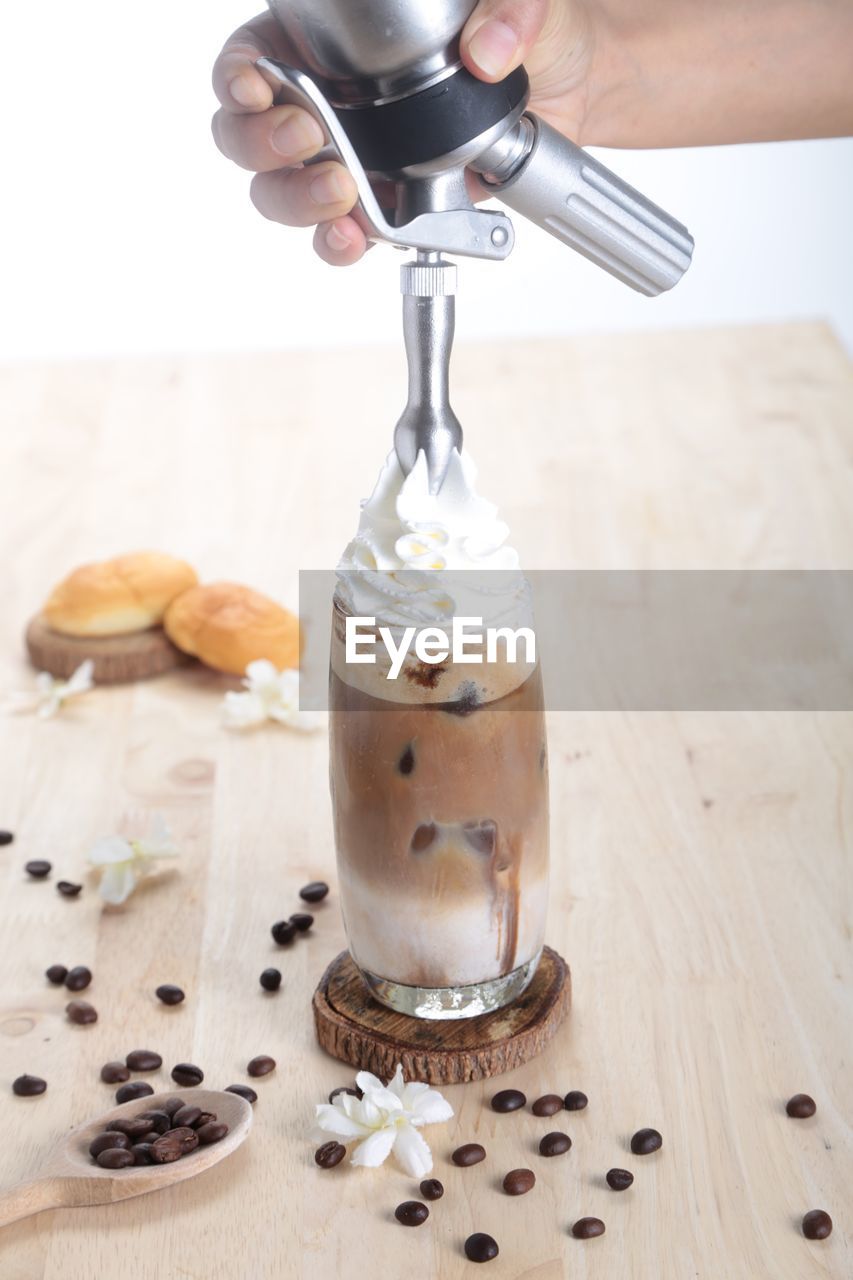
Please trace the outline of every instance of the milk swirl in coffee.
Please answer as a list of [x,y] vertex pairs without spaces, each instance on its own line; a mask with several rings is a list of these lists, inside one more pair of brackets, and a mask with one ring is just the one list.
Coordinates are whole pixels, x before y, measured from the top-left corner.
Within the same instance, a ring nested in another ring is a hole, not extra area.
[[497,661],[479,665],[449,657],[428,664],[409,649],[394,679],[380,646],[372,663],[347,662],[347,620],[367,619],[394,631],[445,623],[462,614],[517,627],[529,621],[529,601],[516,552],[506,544],[509,531],[494,506],[476,494],[476,472],[467,455],[454,454],[441,492],[430,495],[424,455],[406,478],[392,452],[369,499],[363,504],[358,531],[341,559],[334,613],[331,665],[331,781],[342,907],[351,953],[378,997],[403,1011],[430,1017],[460,1017],[496,1007],[517,995],[532,977],[542,945],[547,901],[548,842],[547,761],[541,681],[535,659],[500,649]]

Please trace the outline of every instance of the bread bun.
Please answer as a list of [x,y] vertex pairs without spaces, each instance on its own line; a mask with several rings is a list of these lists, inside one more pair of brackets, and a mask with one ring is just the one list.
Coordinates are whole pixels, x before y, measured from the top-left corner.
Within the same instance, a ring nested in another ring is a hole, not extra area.
[[178,648],[198,658],[207,665],[223,672],[242,675],[251,661],[268,658],[278,670],[298,666],[300,653],[299,620],[291,613],[267,597],[245,586],[224,582],[192,587],[174,600],[167,610],[164,620],[167,635]]
[[82,566],[71,573],[55,588],[43,609],[43,615],[49,627],[62,634],[76,636],[109,636],[133,633],[159,624],[170,601],[197,582],[197,575],[190,565],[169,555],[157,552],[138,552]]

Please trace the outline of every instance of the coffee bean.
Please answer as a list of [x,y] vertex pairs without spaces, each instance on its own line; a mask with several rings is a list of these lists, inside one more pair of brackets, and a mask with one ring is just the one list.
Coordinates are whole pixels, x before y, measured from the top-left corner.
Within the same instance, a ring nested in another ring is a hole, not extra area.
[[130,1149],[134,1157],[134,1161],[135,1165],[150,1165],[155,1163],[153,1152],[153,1143],[148,1141],[144,1141],[139,1143],[134,1144]]
[[91,1024],[97,1021],[98,1015],[96,1010],[90,1003],[80,1000],[72,1000],[66,1007],[66,1013],[70,1021],[79,1025],[84,1025]]
[[329,1093],[328,1102],[331,1104],[337,1096],[344,1094],[348,1094],[359,1099],[363,1097],[362,1091],[357,1088],[347,1087],[337,1087]]
[[611,1168],[606,1175],[606,1180],[611,1189],[618,1191],[623,1191],[629,1188],[635,1179],[630,1171],[619,1168]]
[[116,1102],[120,1104],[153,1094],[154,1090],[151,1085],[145,1082],[137,1081],[132,1081],[119,1087],[115,1094]]
[[174,1128],[157,1139],[152,1147],[152,1155],[155,1163],[171,1163],[194,1150],[199,1144],[199,1137],[195,1130],[188,1127]]
[[202,1109],[191,1104],[183,1107],[174,1113],[171,1119],[171,1126],[176,1128],[185,1127],[194,1127],[200,1119],[202,1115]]
[[138,1119],[146,1121],[152,1130],[159,1136],[163,1133],[168,1131],[172,1126],[172,1122],[170,1114],[164,1110],[157,1109],[140,1114]]
[[329,891],[329,887],[327,883],[318,881],[319,882],[311,882],[300,889],[299,896],[305,901],[313,903],[319,902],[325,898]]
[[119,1117],[108,1123],[105,1127],[105,1132],[117,1132],[126,1135],[132,1142],[141,1140],[142,1136],[149,1131],[150,1125],[147,1118],[136,1116],[134,1117]]
[[292,943],[296,935],[296,926],[289,921],[282,920],[275,923],[271,928],[271,933],[273,938],[277,945],[284,946]]
[[397,1206],[395,1213],[395,1217],[401,1224],[412,1227],[420,1225],[429,1218],[429,1209],[426,1205],[418,1201],[406,1201]]
[[527,1100],[525,1094],[516,1089],[505,1089],[495,1094],[491,1100],[491,1106],[494,1111],[501,1113],[506,1113],[518,1110],[524,1106]]
[[200,1125],[196,1128],[200,1143],[204,1145],[210,1145],[220,1141],[226,1136],[229,1131],[229,1126],[223,1122],[219,1122],[215,1120],[212,1120]]
[[189,1126],[195,1128],[198,1132],[205,1124],[216,1122],[218,1118],[217,1114],[208,1111],[202,1110],[200,1116]]
[[332,1140],[321,1145],[315,1152],[314,1158],[316,1163],[319,1167],[327,1169],[335,1167],[343,1160],[346,1153],[346,1147],[339,1142]]
[[552,1157],[566,1152],[571,1148],[572,1142],[570,1137],[564,1133],[558,1131],[554,1131],[544,1136],[539,1143],[539,1151],[541,1155],[548,1157]]
[[179,1063],[172,1069],[171,1076],[175,1083],[185,1087],[193,1087],[198,1086],[203,1082],[204,1076],[203,1070],[194,1064],[184,1063]]
[[185,993],[181,988],[173,984],[162,984],[156,988],[155,994],[160,1001],[166,1005],[173,1006],[181,1003],[185,998]]
[[424,1199],[434,1201],[440,1199],[444,1193],[444,1188],[442,1183],[437,1179],[425,1179],[420,1184],[419,1190]]
[[267,968],[260,974],[260,984],[267,992],[275,992],[280,988],[282,977],[281,972],[275,968]]
[[306,932],[311,928],[314,922],[314,916],[307,913],[295,913],[290,916],[290,921],[299,932]]
[[61,894],[67,897],[75,897],[79,895],[82,889],[82,884],[63,880],[56,883],[56,888]]
[[454,1164],[463,1167],[471,1166],[484,1160],[486,1153],[482,1145],[475,1143],[469,1143],[461,1146],[453,1151],[451,1158]]
[[109,1149],[131,1149],[131,1138],[126,1134],[115,1131],[108,1131],[97,1135],[89,1145],[89,1153],[95,1160],[102,1151]]
[[788,1116],[794,1118],[808,1118],[812,1116],[816,1113],[816,1105],[813,1099],[808,1095],[800,1093],[793,1096],[789,1099],[786,1105],[786,1111]]
[[541,1097],[532,1104],[532,1111],[534,1115],[542,1117],[546,1116],[550,1116],[564,1109],[564,1101],[562,1097],[554,1094],[549,1094]]
[[464,1245],[464,1250],[467,1258],[471,1261],[482,1263],[493,1259],[498,1256],[499,1250],[497,1243],[494,1238],[485,1233],[477,1232],[467,1238]]
[[128,1081],[130,1077],[130,1072],[128,1068],[124,1063],[116,1061],[112,1061],[105,1064],[101,1067],[100,1077],[103,1082],[110,1084],[118,1084]]
[[226,1087],[225,1091],[231,1092],[243,1098],[253,1105],[257,1102],[258,1095],[251,1087],[243,1084],[234,1084]]
[[13,842],[14,838],[13,833],[7,830],[0,830],[0,846],[5,846]]
[[64,985],[68,972],[66,967],[60,964],[50,965],[45,975],[50,983],[54,985]]
[[503,1180],[503,1189],[508,1195],[517,1196],[525,1194],[531,1190],[535,1184],[535,1174],[529,1169],[520,1168],[510,1171]]
[[605,1234],[605,1224],[601,1219],[594,1217],[585,1217],[576,1221],[572,1227],[572,1235],[578,1239],[591,1239]]
[[32,878],[41,879],[49,875],[52,868],[52,864],[45,860],[38,859],[29,861],[25,865],[25,870]]
[[119,1147],[110,1147],[100,1152],[96,1159],[97,1164],[103,1168],[115,1170],[132,1166],[135,1162],[133,1151]]
[[85,966],[76,966],[68,971],[65,980],[65,985],[67,989],[75,992],[80,991],[88,987],[92,980],[92,974],[89,968]]
[[41,1095],[46,1091],[47,1087],[46,1081],[36,1076],[25,1074],[15,1079],[12,1086],[13,1093],[20,1097],[32,1097]]
[[139,1136],[138,1143],[141,1145],[152,1145],[161,1134],[155,1130],[151,1129],[148,1129]]
[[662,1145],[662,1135],[653,1128],[645,1128],[637,1131],[632,1137],[630,1145],[632,1153],[636,1155],[645,1155],[650,1154],[660,1149]]
[[264,1076],[272,1072],[276,1067],[276,1063],[274,1059],[267,1055],[260,1055],[255,1057],[248,1063],[247,1070],[248,1075],[254,1078]]
[[173,1096],[158,1104],[157,1110],[165,1113],[170,1118],[185,1105],[184,1100],[178,1096]]
[[567,1093],[563,1101],[564,1108],[569,1111],[577,1111],[585,1109],[588,1104],[588,1098],[583,1092],[575,1090]]
[[805,1238],[812,1240],[821,1240],[826,1238],[831,1234],[833,1226],[832,1220],[829,1214],[822,1210],[813,1210],[806,1213],[802,1220],[802,1231]]
[[156,1052],[144,1049],[131,1051],[126,1057],[126,1065],[131,1071],[142,1072],[157,1070],[162,1066],[162,1057]]

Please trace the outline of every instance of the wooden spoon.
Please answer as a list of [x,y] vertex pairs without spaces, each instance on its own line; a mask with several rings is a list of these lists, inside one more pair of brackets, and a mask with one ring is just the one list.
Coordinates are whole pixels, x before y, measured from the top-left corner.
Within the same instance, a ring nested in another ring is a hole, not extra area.
[[[231,1154],[247,1137],[252,1121],[252,1107],[248,1101],[234,1093],[196,1088],[175,1090],[139,1098],[119,1106],[71,1130],[54,1149],[37,1176],[0,1193],[0,1227],[47,1209],[106,1204],[158,1190],[201,1173]],[[160,1165],[134,1166],[117,1170],[102,1169],[89,1154],[89,1144],[113,1119],[133,1117],[157,1108],[168,1098],[177,1096],[214,1114],[230,1127],[228,1134],[217,1143],[202,1147],[174,1162]]]

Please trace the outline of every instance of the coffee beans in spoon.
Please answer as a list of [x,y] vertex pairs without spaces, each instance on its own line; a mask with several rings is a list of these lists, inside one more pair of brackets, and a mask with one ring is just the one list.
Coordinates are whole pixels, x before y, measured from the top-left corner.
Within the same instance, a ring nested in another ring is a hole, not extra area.
[[[223,1139],[229,1131],[229,1126],[199,1108],[178,1097],[166,1100],[156,1111],[141,1112],[136,1116],[114,1120],[89,1145],[89,1153],[101,1168],[115,1169],[171,1163],[190,1154],[201,1145],[211,1145]],[[207,1117],[206,1123],[196,1129],[186,1125],[171,1126],[173,1122],[170,1112],[178,1119],[190,1111],[197,1112],[200,1118]],[[150,1140],[142,1140],[145,1134],[151,1134]]]

